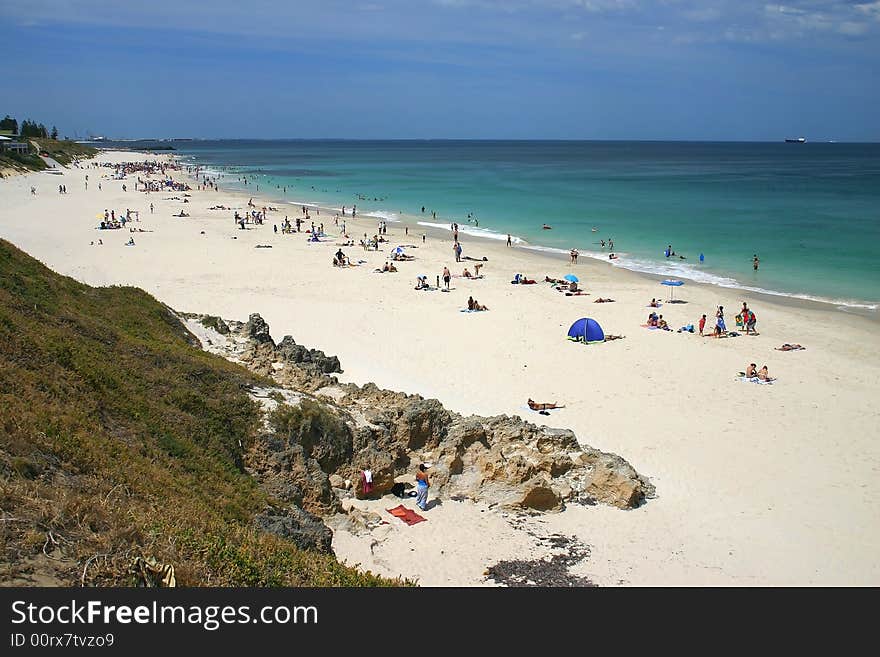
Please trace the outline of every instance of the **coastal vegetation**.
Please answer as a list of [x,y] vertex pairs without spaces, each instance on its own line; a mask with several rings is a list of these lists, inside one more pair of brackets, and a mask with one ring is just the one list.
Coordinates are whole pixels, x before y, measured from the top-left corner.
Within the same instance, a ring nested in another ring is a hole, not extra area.
[[244,456],[260,425],[260,407],[246,392],[268,380],[220,357],[204,352],[175,314],[144,291],[131,287],[94,288],[53,272],[5,240],[0,240],[0,445],[0,577],[5,582],[21,585],[135,585],[137,558],[175,566],[177,585],[262,586],[368,586],[396,584],[339,564],[331,553],[299,548],[290,541],[259,528],[254,516],[276,512],[281,505],[262,489],[244,467]]
[[23,153],[7,150],[0,150],[0,170],[7,169],[15,171],[41,171],[49,166],[40,155],[48,156],[66,167],[77,159],[91,158],[99,152],[95,148],[67,139],[58,139],[59,134],[55,125],[49,131],[43,124],[27,119],[20,123],[14,118],[7,115],[0,121],[0,134],[29,145],[29,153]]
[[98,151],[93,147],[70,140],[60,140],[49,138],[35,138],[31,140],[38,145],[41,153],[46,154],[53,159],[66,166],[71,164],[75,160],[79,159],[90,158],[96,155]]

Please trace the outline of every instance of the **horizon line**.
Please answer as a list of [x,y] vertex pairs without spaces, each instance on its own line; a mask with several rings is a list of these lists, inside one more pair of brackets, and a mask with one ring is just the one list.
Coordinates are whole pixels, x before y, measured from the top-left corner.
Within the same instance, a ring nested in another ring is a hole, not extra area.
[[[432,141],[463,142],[596,142],[657,143],[785,143],[785,139],[793,139],[798,137],[784,137],[777,139],[676,139],[665,138],[647,139],[625,138],[482,138],[436,137],[421,138],[415,137],[255,137],[116,137],[104,137],[97,142],[174,141],[324,141],[357,142],[393,141],[402,142],[428,142]],[[817,139],[806,139],[802,144],[818,143],[827,144],[831,143],[850,144],[880,144],[880,139],[864,141],[860,140]],[[95,141],[92,139],[73,139],[77,141]]]

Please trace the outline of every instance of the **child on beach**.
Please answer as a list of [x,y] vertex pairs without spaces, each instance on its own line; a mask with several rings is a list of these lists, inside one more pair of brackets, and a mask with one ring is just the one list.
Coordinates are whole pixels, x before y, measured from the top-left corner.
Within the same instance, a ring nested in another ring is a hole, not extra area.
[[706,314],[703,314],[699,321],[698,328],[699,326],[699,335],[703,335],[704,328],[706,323]]

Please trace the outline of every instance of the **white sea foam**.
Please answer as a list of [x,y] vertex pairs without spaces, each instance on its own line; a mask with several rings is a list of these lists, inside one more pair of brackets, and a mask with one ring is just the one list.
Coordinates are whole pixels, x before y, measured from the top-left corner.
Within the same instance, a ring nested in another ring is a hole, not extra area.
[[[570,254],[570,250],[554,247],[549,247],[538,245],[525,244],[521,247],[523,248],[535,251],[550,253],[568,256]],[[588,255],[586,252],[578,252],[583,255]],[[592,254],[588,254],[590,255],[592,258]]]
[[830,298],[802,293],[785,292],[743,284],[735,279],[707,272],[696,265],[679,262],[657,262],[631,257],[624,253],[617,253],[618,258],[610,261],[605,253],[585,252],[584,255],[628,270],[670,278],[686,279],[699,283],[708,284],[731,289],[737,289],[762,294],[799,299],[835,305],[840,308],[855,308],[876,311],[880,305],[857,300]]
[[396,223],[401,221],[401,215],[397,213],[387,211],[375,210],[376,211],[367,212],[362,215],[365,216],[377,218]]
[[229,174],[225,171],[223,171],[207,167],[200,166],[199,172],[199,176],[206,175],[213,177],[221,177]]
[[[459,224],[459,233],[482,238],[507,241],[507,233],[499,233],[490,229]],[[436,228],[452,232],[451,224],[447,223],[440,223],[419,221],[417,225]],[[520,244],[524,243],[523,239],[519,237],[511,235],[511,243]]]

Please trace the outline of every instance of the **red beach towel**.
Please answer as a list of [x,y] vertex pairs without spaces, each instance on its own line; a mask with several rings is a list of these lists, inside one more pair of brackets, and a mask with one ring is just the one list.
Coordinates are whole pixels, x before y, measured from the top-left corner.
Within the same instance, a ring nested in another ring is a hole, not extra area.
[[413,525],[426,520],[426,519],[413,511],[405,507],[401,504],[391,509],[387,509],[388,512],[404,521],[408,525]]

